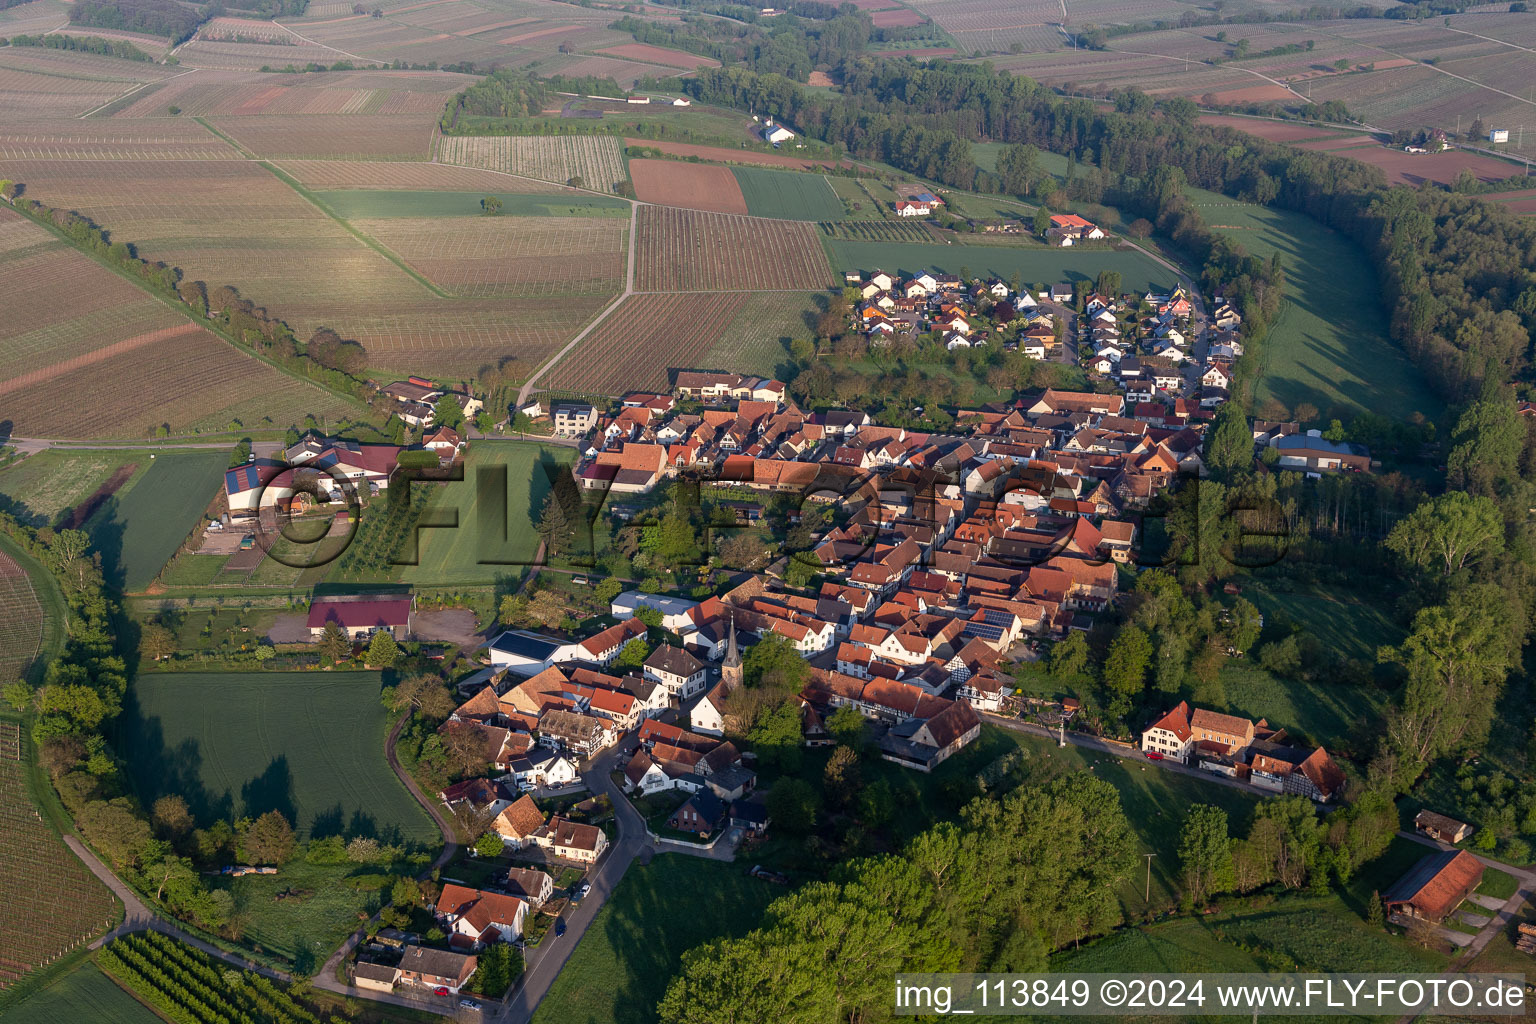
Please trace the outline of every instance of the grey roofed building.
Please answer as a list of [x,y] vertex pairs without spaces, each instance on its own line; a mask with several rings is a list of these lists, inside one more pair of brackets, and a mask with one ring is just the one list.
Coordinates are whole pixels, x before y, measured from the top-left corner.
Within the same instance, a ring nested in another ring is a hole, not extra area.
[[644,665],[652,670],[686,678],[702,670],[705,666],[684,649],[667,645],[660,645],[646,660]]

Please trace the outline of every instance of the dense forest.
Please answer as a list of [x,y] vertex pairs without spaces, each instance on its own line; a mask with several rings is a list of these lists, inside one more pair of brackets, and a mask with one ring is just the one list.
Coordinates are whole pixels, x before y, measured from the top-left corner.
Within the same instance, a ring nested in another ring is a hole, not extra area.
[[231,0],[227,3],[216,2],[205,7],[185,5],[169,0],[82,0],[69,9],[69,24],[136,32],[165,37],[177,44],[189,39],[206,20],[226,14],[227,8],[268,18],[302,15],[307,8],[308,0]]

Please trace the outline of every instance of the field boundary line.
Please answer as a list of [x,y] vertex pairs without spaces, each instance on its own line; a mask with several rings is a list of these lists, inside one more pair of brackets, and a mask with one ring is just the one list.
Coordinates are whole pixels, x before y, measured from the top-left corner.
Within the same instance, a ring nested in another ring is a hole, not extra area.
[[351,59],[386,67],[390,66],[388,62],[362,56],[354,54],[309,38],[280,23],[274,18],[271,23],[293,36],[303,41],[339,54]]
[[[1307,103],[1311,102],[1308,98],[1297,92],[1288,84],[1251,69],[1242,68],[1229,63],[1224,65],[1232,70],[1239,71],[1261,79],[1287,91],[1298,99]],[[1132,51],[1112,47],[1106,47],[1109,51],[1127,54],[1152,57],[1172,60],[1183,63],[1209,67],[1205,62],[1163,54],[1139,51]]]
[[246,149],[233,138],[217,128],[201,115],[194,115],[192,119],[217,138],[224,142],[248,160],[260,160],[255,154]]
[[521,387],[516,400],[516,406],[520,408],[525,405],[537,381],[546,375],[586,337],[626,301],[634,293],[637,223],[639,210],[644,204],[632,201],[631,208],[625,286],[624,291],[618,296],[570,341],[535,371]]
[[84,113],[77,115],[75,119],[85,119],[101,110],[118,102],[152,85],[161,85],[203,69],[194,67],[175,75],[157,81],[145,82]]
[[437,297],[452,300],[458,297],[436,285],[408,264],[404,259],[377,240],[359,230],[329,207],[319,197],[274,163],[266,160],[256,160],[257,164],[271,173],[328,218],[334,221],[361,243],[389,261]]

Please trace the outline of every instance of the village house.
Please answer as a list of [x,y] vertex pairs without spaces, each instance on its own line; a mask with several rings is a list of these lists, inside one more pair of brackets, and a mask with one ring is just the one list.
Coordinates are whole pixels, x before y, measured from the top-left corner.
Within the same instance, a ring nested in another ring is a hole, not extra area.
[[608,847],[607,837],[601,829],[595,826],[574,822],[556,815],[533,835],[532,841],[555,856],[567,860],[585,863],[595,863]]
[[524,900],[534,909],[539,909],[553,897],[554,887],[552,875],[537,869],[514,866],[508,869],[503,885],[510,893]]
[[574,438],[586,436],[596,425],[598,420],[598,410],[589,403],[559,403],[552,406],[553,431],[556,437]]
[[534,802],[531,796],[524,794],[500,812],[491,827],[503,840],[507,847],[518,849],[531,841],[531,836],[545,824],[545,817]]
[[458,993],[474,973],[478,965],[478,957],[469,954],[414,945],[406,946],[399,968],[399,981],[402,985],[423,989],[447,988],[450,993]]
[[521,938],[528,904],[515,896],[493,893],[449,883],[444,885],[436,903],[436,915],[449,932],[449,944],[458,949],[476,949],[495,942],[513,943]]
[[349,639],[356,640],[366,639],[379,630],[387,632],[397,641],[410,638],[414,598],[410,596],[381,598],[362,595],[351,595],[343,597],[317,597],[312,599],[307,616],[307,626],[311,639],[318,640],[323,636],[327,625],[334,623],[344,631]]
[[707,676],[705,665],[683,649],[664,644],[658,646],[647,658],[643,665],[644,676],[661,684],[672,698],[678,701],[688,700],[703,690]]
[[1105,239],[1106,234],[1100,227],[1075,214],[1063,214],[1050,216],[1050,224],[1045,236],[1056,245],[1064,247],[1071,246],[1080,241]]

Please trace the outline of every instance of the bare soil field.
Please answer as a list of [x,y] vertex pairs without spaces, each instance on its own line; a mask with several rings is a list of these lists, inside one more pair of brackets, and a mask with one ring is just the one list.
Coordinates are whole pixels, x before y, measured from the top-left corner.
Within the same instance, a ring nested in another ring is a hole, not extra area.
[[283,160],[277,165],[307,187],[318,190],[343,189],[410,190],[577,195],[561,186],[473,168],[437,163],[419,163],[395,161],[345,161]]
[[875,28],[911,27],[924,24],[929,20],[923,15],[910,9],[902,8],[898,9],[877,11],[870,16]]
[[159,119],[152,121],[125,122],[99,118],[18,119],[0,120],[0,159],[68,159],[91,160],[143,159],[154,160],[195,160],[228,159],[233,153],[231,147],[191,119]]
[[658,150],[666,154],[725,162],[789,168],[797,170],[813,170],[836,165],[831,161],[802,158],[780,153],[763,153],[719,147],[662,141],[639,138],[625,138],[625,144],[632,146],[641,146]]
[[1284,121],[1274,121],[1230,115],[1206,114],[1200,117],[1201,123],[1237,129],[1273,142],[1296,142],[1318,139],[1334,139],[1347,137],[1335,131],[1300,122]]
[[7,267],[7,314],[0,324],[0,403],[17,434],[50,437],[141,437],[161,424],[179,430],[227,426],[232,419],[252,426],[268,415],[279,425],[294,422],[308,412],[334,416],[351,411],[351,406],[316,387],[294,379],[235,349],[16,213],[0,209],[0,252]]
[[310,73],[299,75],[276,75],[250,71],[200,70],[138,95],[114,114],[116,118],[166,117],[170,105],[179,106],[183,116],[252,116],[258,114],[430,114],[435,117],[449,97],[473,80],[470,76],[447,73],[370,71]]
[[254,155],[264,158],[395,160],[428,160],[438,112],[434,111],[413,116],[360,114],[325,116],[277,115],[258,117],[219,117],[209,122]]
[[742,293],[715,293],[711,294],[652,294],[631,296],[550,372],[549,387],[583,393],[619,395],[638,389],[668,390],[674,370],[699,368],[699,362],[710,350],[748,299]]
[[643,207],[638,217],[636,288],[643,291],[809,290],[831,287],[833,277],[813,226],[802,222],[763,219],[661,207]]
[[393,217],[352,221],[353,225],[390,248],[425,277],[454,294],[467,297],[490,297],[509,294],[550,296],[614,294],[622,290],[627,249],[627,222],[610,218],[536,217],[492,218]]
[[630,172],[638,197],[641,201],[717,213],[747,214],[747,206],[737,180],[728,168],[714,165],[685,163],[671,160],[638,159],[630,161]]
[[637,61],[687,69],[719,66],[719,61],[704,56],[648,44],[633,43],[605,48],[597,52]]
[[[6,174],[27,183],[31,194],[42,202],[78,210],[110,228],[116,238],[134,242],[146,258],[164,260],[213,288],[228,282],[287,321],[302,338],[326,325],[367,347],[371,365],[398,370],[444,374],[474,373],[486,363],[513,355],[533,366],[559,347],[603,306],[606,295],[573,295],[555,303],[531,296],[457,297],[437,295],[259,165],[241,160],[156,162],[10,161]],[[608,229],[614,237],[623,234],[610,220]]]

